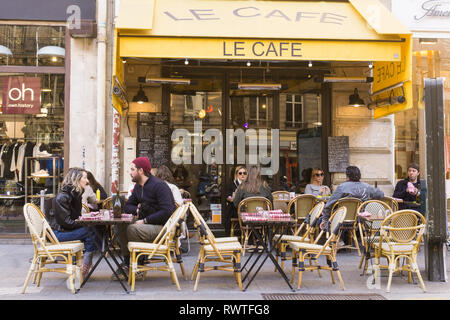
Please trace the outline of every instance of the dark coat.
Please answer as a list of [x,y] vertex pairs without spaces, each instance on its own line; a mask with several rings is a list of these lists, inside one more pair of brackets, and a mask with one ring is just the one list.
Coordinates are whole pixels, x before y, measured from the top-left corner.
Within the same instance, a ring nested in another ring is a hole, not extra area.
[[135,185],[132,193],[124,207],[124,212],[135,215],[137,214],[138,205],[141,204],[138,219],[145,219],[146,224],[164,225],[176,209],[175,202],[172,192],[166,182],[154,176],[150,175],[143,187],[137,183]]
[[420,206],[419,208],[415,207],[411,207],[407,204],[403,203],[399,203],[399,210],[408,209],[413,209],[418,211],[423,214],[425,213],[425,206],[427,189],[426,186],[426,182],[423,180],[419,180],[413,184],[415,188],[419,189],[419,194],[418,196],[410,194],[406,191],[409,180],[408,178],[401,180],[397,183],[392,197],[396,198],[403,199],[403,201],[412,202],[419,200],[418,203]]
[[50,213],[50,225],[53,230],[60,231],[70,231],[82,227],[74,221],[81,216],[82,206],[82,194],[75,191],[71,185],[66,185],[62,187],[62,188],[60,193],[54,198],[53,209]]

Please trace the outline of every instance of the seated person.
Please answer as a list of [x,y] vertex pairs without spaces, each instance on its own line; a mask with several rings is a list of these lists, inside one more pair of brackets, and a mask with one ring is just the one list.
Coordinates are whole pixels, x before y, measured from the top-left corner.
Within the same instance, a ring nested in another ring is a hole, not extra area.
[[166,166],[162,165],[157,168],[155,173],[154,176],[161,179],[161,180],[165,181],[171,190],[175,201],[179,206],[183,205],[183,199],[179,188],[174,184],[175,180],[170,169]]
[[82,203],[86,204],[90,209],[94,209],[94,210],[98,209],[97,192],[98,189],[100,192],[100,200],[105,200],[108,196],[106,192],[100,183],[98,183],[92,173],[88,171],[86,171],[89,184],[87,185],[82,197]]
[[318,168],[314,168],[312,171],[310,184],[306,185],[305,192],[305,194],[311,194],[315,196],[327,196],[331,194],[331,189],[327,186],[323,185],[324,174],[323,170],[322,170]]
[[255,165],[250,166],[248,171],[247,180],[241,183],[236,190],[235,195],[233,201],[235,207],[238,208],[240,202],[244,199],[250,197],[257,196],[264,197],[270,200],[271,203],[273,203],[273,197],[270,189],[267,183],[261,179],[261,176],[259,167]]
[[321,230],[325,228],[329,219],[331,215],[331,209],[335,203],[337,201],[342,198],[349,197],[357,198],[366,201],[372,199],[380,199],[384,197],[384,193],[377,188],[375,188],[366,183],[360,182],[361,174],[359,168],[355,166],[348,166],[346,170],[347,181],[339,185],[333,193],[329,199],[323,211],[322,217],[322,221],[320,225]]
[[[124,207],[125,213],[136,215],[138,220],[134,224],[126,225],[118,225],[117,229],[120,248],[124,259],[124,268],[128,268],[130,255],[128,248],[128,241],[141,242],[151,242],[157,237],[163,226],[167,221],[175,210],[175,201],[169,186],[162,180],[151,175],[151,165],[147,157],[139,157],[132,161],[130,173],[132,180],[135,184],[131,195],[128,199]],[[121,271],[117,274],[122,275]]]
[[[419,170],[419,166],[415,163],[411,163],[408,167],[408,178],[398,181],[395,188],[393,195],[394,198],[398,199],[399,210],[410,209],[418,211],[423,214],[425,210],[423,205],[421,205],[425,202],[420,200],[425,198],[424,189],[426,184],[425,181],[419,180],[420,171]],[[404,201],[409,202],[415,202],[418,204],[414,206],[410,204],[404,203]]]
[[97,248],[92,235],[88,233],[86,229],[74,221],[81,216],[82,206],[82,195],[88,183],[87,174],[85,170],[80,168],[70,168],[62,183],[61,192],[54,198],[53,211],[50,215],[49,223],[59,241],[66,241],[81,240],[84,244],[85,248],[85,252],[83,256],[82,275],[84,280],[92,266],[92,261],[93,255]]

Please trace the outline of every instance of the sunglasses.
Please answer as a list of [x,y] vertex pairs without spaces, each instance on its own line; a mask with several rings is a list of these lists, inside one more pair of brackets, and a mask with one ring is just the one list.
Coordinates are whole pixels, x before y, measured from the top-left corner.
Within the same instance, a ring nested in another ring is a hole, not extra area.
[[320,176],[324,176],[324,173],[316,173],[315,176],[319,177]]
[[247,172],[238,172],[239,175],[247,175]]

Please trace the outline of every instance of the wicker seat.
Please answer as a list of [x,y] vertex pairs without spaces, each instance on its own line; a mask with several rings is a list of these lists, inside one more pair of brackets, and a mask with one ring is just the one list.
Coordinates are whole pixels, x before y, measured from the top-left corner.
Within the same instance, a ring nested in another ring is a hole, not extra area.
[[[393,273],[397,271],[408,271],[408,282],[411,282],[412,276],[412,272],[416,273],[423,292],[427,292],[423,282],[417,262],[417,256],[422,238],[425,229],[426,221],[425,217],[418,212],[413,210],[400,210],[390,215],[382,222],[380,230],[380,239],[378,243],[374,244],[375,250],[375,258],[374,273],[375,279],[379,279],[380,265],[379,261],[382,256],[387,257],[389,264],[389,277],[386,291],[390,292]],[[400,258],[405,258],[405,264],[401,266],[398,262]]]
[[[369,254],[373,249],[373,243],[376,243],[380,238],[375,234],[378,234],[381,226],[382,220],[373,221],[371,224],[371,229],[368,231],[358,217],[358,224],[362,243],[366,254],[362,256],[360,261],[359,268],[361,268],[364,261],[365,261],[363,272],[364,273],[366,272],[368,265],[368,257],[373,257]],[[370,213],[373,216],[383,217],[384,218],[388,216],[393,213],[393,211],[388,203],[382,200],[368,200],[363,203],[358,207],[357,212],[359,218],[359,213],[366,212]],[[371,238],[371,245],[370,247],[366,240],[367,236]]]
[[276,210],[281,210],[284,212],[289,212],[287,211],[288,201],[285,199],[290,199],[290,193],[287,191],[274,191],[276,192],[272,192],[273,200],[273,209]]
[[[201,274],[206,271],[217,270],[232,272],[234,273],[236,281],[241,291],[242,290],[241,269],[241,258],[242,246],[238,241],[228,242],[217,242],[216,239],[205,223],[197,209],[191,201],[190,206],[190,211],[197,225],[199,225],[200,231],[207,241],[202,244],[199,253],[192,275],[195,279],[194,291],[197,290]],[[217,264],[213,266],[205,266],[211,262],[215,262]]]
[[262,208],[262,210],[272,210],[272,204],[269,199],[263,197],[256,196],[252,197],[249,197],[242,200],[240,202],[237,209],[240,229],[241,231],[241,244],[243,247],[243,255],[245,255],[245,250],[247,246],[248,241],[252,233],[248,225],[243,225],[240,215],[240,213],[245,212],[258,212],[257,207]]
[[[276,257],[278,261],[278,256],[281,256],[281,268],[284,268],[284,261],[292,258],[291,256],[287,256],[286,253],[289,242],[307,242],[311,243],[314,242],[316,227],[318,227],[318,221],[323,211],[325,204],[324,202],[320,202],[312,208],[309,213],[307,217],[293,235],[281,235],[281,240],[279,240],[276,252]],[[274,242],[276,243],[280,237],[280,235],[274,235]],[[306,232],[302,235],[300,235],[301,231],[306,227]]]
[[391,208],[392,212],[398,211],[399,209],[399,205],[396,199],[395,198],[387,196],[386,196],[380,200],[384,202]]
[[[129,283],[131,286],[131,291],[134,291],[135,287],[136,272],[144,272],[144,280],[146,271],[157,270],[169,271],[173,282],[176,286],[178,290],[181,290],[174,267],[173,268],[172,256],[175,248],[174,239],[177,225],[181,225],[182,222],[188,209],[188,205],[184,204],[183,206],[178,207],[163,227],[159,234],[152,243],[140,242],[129,242],[128,247],[130,254]],[[153,266],[153,265],[163,263],[164,265]],[[141,255],[144,259],[139,263]]]
[[[29,281],[33,273],[38,276],[38,281],[37,285],[39,287],[43,272],[58,272],[68,275],[69,284],[72,293],[75,293],[75,289],[78,289],[81,281],[81,267],[84,245],[81,241],[77,241],[59,242],[50,227],[43,214],[37,206],[28,202],[24,207],[24,217],[30,232],[34,248],[34,256],[23,287],[22,293],[25,293]],[[48,267],[48,265],[57,265],[54,267]],[[62,259],[56,260],[57,257]],[[64,267],[56,267],[62,265]]]
[[[295,279],[295,270],[298,265],[298,289],[301,289],[302,275],[302,271],[317,270],[320,276],[320,270],[330,270],[333,284],[335,283],[333,272],[336,272],[340,283],[341,289],[344,290],[344,283],[340,274],[336,259],[337,243],[342,231],[341,227],[346,214],[346,207],[341,207],[332,214],[328,223],[327,228],[330,235],[327,239],[324,245],[319,245],[318,242],[326,230],[321,231],[314,243],[296,242],[289,242],[289,246],[292,250],[292,268],[291,283],[293,283]],[[323,255],[326,257],[327,265],[319,265],[318,258]],[[305,266],[304,261],[306,259],[311,259],[316,263],[313,265]]]
[[358,223],[357,208],[361,205],[363,201],[357,198],[347,197],[346,198],[342,198],[336,201],[333,205],[331,209],[332,213],[341,207],[346,207],[347,209],[346,216],[342,225],[343,230],[347,230],[349,233],[349,244],[339,247],[340,250],[345,248],[352,249],[356,249],[360,257],[362,255],[360,250],[356,231],[358,227]]

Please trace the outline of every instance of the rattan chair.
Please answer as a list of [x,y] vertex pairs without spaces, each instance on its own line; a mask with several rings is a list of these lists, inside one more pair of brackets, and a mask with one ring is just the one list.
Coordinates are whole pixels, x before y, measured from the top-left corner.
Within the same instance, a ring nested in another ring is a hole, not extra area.
[[[81,267],[84,247],[83,243],[79,241],[59,242],[50,227],[43,214],[37,206],[30,203],[24,204],[24,215],[32,240],[34,248],[34,256],[23,287],[22,293],[25,293],[29,281],[33,273],[38,274],[38,281],[37,285],[39,287],[43,272],[58,272],[68,275],[69,286],[73,294],[78,289],[81,281]],[[53,267],[47,267],[50,265],[57,265]],[[56,260],[57,257],[61,259]]]
[[[386,292],[390,292],[393,273],[397,271],[399,272],[404,271],[408,271],[408,282],[410,283],[412,279],[412,272],[416,273],[423,292],[427,292],[419,270],[417,262],[417,258],[423,234],[425,230],[426,222],[425,217],[418,212],[413,210],[400,210],[386,217],[382,223],[380,229],[380,237],[379,242],[374,244],[375,250],[374,278],[378,279],[380,271],[380,258],[384,256],[388,259],[389,265],[389,277]],[[406,263],[400,266],[399,261],[400,258],[405,258]]]
[[[290,213],[294,210],[294,217],[297,221],[297,227],[303,222],[310,212],[311,210],[317,202],[317,198],[313,195],[309,194],[302,194],[295,197],[288,203],[287,212]],[[294,208],[292,211],[292,206]]]
[[287,209],[288,203],[290,198],[290,193],[287,191],[274,191],[276,192],[272,192],[273,200],[273,209],[276,210],[281,210],[284,212],[288,212]]
[[[368,266],[368,262],[366,254],[373,249],[373,243],[375,243],[379,240],[379,236],[375,235],[380,232],[379,231],[383,220],[378,220],[371,222],[371,227],[369,231],[362,222],[358,219],[358,224],[362,243],[364,247],[365,252],[362,256],[360,262],[359,268],[361,268],[364,261],[365,261],[363,272],[365,274]],[[380,200],[368,200],[363,203],[358,207],[357,211],[358,217],[361,212],[367,212],[374,216],[382,217],[384,218],[388,216],[393,213],[393,211],[388,203],[384,201]],[[367,236],[371,238],[371,245],[370,247],[366,240]]]
[[[326,230],[321,231],[314,243],[296,242],[290,242],[289,246],[292,250],[292,268],[291,283],[294,283],[295,277],[295,270],[298,265],[298,289],[301,289],[302,276],[302,272],[317,270],[320,277],[320,270],[329,270],[331,273],[332,283],[335,283],[333,272],[336,272],[340,283],[341,289],[345,290],[344,283],[340,274],[336,258],[337,244],[342,231],[342,226],[346,213],[346,207],[341,207],[333,213],[328,222],[327,228],[329,236],[323,245],[319,245],[318,242]],[[326,257],[327,265],[319,265],[318,258],[322,255]],[[315,261],[315,265],[304,266],[304,260],[310,258]]]
[[386,196],[380,200],[384,202],[391,208],[392,212],[398,211],[399,209],[399,205],[396,199],[395,198],[387,196]]
[[[197,227],[198,237],[200,245],[209,245],[208,235],[214,238],[216,243],[220,243],[239,242],[238,237],[215,237],[200,213],[193,203],[189,201],[189,210],[194,219],[195,225]],[[198,256],[191,275],[191,280],[194,280],[195,276],[197,272],[200,259],[199,261],[200,256]]]
[[80,212],[84,213],[88,213],[90,212],[90,208],[84,203],[82,205],[82,211]]
[[113,197],[111,197],[113,196],[109,197],[104,200],[103,199],[102,205],[102,209],[106,209],[110,210],[113,209]]
[[357,198],[348,197],[346,198],[342,198],[336,201],[333,205],[331,209],[332,213],[341,207],[347,207],[346,216],[342,225],[343,230],[347,230],[349,234],[349,245],[340,246],[339,249],[343,249],[345,248],[352,249],[356,249],[360,257],[361,253],[359,246],[356,230],[358,229],[357,209],[361,205],[363,201]]
[[246,212],[257,212],[259,207],[263,210],[272,210],[272,204],[269,199],[263,197],[255,196],[253,197],[249,197],[242,200],[240,202],[237,209],[238,213],[239,224],[241,232],[241,244],[243,247],[243,255],[245,255],[245,251],[247,246],[248,241],[252,233],[248,225],[243,225],[242,220],[239,213]]
[[[321,215],[323,211],[325,204],[324,202],[318,202],[310,211],[307,217],[297,229],[294,234],[290,235],[281,235],[281,238],[278,243],[279,235],[274,235],[274,242],[278,244],[276,248],[276,256],[277,262],[280,255],[281,257],[281,268],[285,269],[284,268],[284,261],[287,260],[292,259],[292,256],[286,256],[287,248],[290,242],[306,242],[313,243],[315,239],[315,234],[318,227],[318,222]],[[304,234],[300,235],[304,228],[306,229]]]
[[[178,290],[181,290],[172,260],[173,248],[175,247],[174,240],[177,225],[181,224],[188,209],[188,205],[186,203],[185,205],[178,207],[165,224],[158,235],[152,243],[144,242],[128,242],[128,248],[130,252],[130,260],[129,277],[128,281],[131,287],[131,291],[134,291],[135,287],[136,272],[144,272],[144,277],[143,278],[145,281],[145,272],[155,270],[169,271],[173,282],[176,286]],[[142,255],[143,259],[139,259]],[[153,265],[158,264],[157,267]],[[162,262],[164,265],[160,265]]]
[[[206,231],[208,228],[201,215],[192,203],[190,203],[190,211],[208,242],[201,246],[198,257],[198,264],[196,263],[197,268],[193,274],[195,274],[195,280],[194,291],[197,290],[201,274],[207,271],[219,270],[233,272],[237,283],[242,292],[241,265],[241,261],[242,245],[237,241],[220,243],[216,241],[216,239],[213,234]],[[205,266],[211,262],[215,262],[217,264],[213,266]]]

